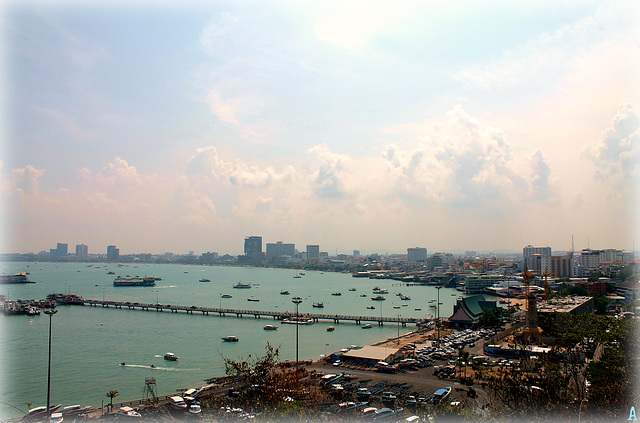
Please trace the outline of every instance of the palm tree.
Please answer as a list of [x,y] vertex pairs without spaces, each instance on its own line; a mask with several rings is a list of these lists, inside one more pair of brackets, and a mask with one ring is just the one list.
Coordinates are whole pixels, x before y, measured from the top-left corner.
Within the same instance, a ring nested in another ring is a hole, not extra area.
[[107,391],[106,396],[110,398],[110,410],[113,411],[113,398],[115,398],[120,393],[116,390],[112,390],[108,392]]

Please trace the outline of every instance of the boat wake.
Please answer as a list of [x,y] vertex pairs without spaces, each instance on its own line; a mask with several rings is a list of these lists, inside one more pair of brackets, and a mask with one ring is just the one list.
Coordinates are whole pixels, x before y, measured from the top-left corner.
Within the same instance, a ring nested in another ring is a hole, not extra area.
[[182,369],[174,368],[160,367],[153,365],[144,365],[128,364],[124,364],[120,363],[119,366],[123,367],[134,368],[141,368],[154,370],[167,371],[195,371],[200,369]]

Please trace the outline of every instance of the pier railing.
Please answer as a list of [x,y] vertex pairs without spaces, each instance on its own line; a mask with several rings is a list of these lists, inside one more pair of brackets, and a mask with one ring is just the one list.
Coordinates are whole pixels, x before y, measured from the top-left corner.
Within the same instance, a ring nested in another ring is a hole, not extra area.
[[[93,307],[98,307],[131,310],[149,311],[220,316],[250,317],[280,320],[296,316],[296,314],[290,312],[223,308],[219,307],[206,307],[196,306],[168,305],[149,303],[127,302],[104,300],[95,300],[87,299],[78,304]],[[408,324],[417,324],[425,321],[425,319],[410,317],[374,316],[333,314],[317,313],[298,313],[299,318],[311,319],[315,322],[322,321],[331,321],[335,323],[346,322],[352,322],[359,324],[362,322],[373,322],[382,325],[386,323],[397,324],[404,326]]]

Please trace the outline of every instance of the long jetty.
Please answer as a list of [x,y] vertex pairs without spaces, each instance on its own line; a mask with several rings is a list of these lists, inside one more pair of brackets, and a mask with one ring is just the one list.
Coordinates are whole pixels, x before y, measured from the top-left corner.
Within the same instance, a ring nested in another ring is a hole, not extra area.
[[[234,316],[238,318],[248,317],[279,320],[296,317],[295,313],[288,312],[251,310],[193,306],[168,305],[149,303],[126,302],[106,300],[100,300],[84,299],[73,304],[94,307],[98,307],[118,309],[177,313],[210,315],[223,317],[226,316]],[[301,318],[311,319],[315,322],[322,321],[331,321],[335,323],[346,322],[353,322],[357,324],[364,322],[374,322],[381,326],[386,323],[399,324],[404,327],[408,324],[417,324],[425,320],[422,319],[405,317],[385,317],[346,315],[340,315],[316,313],[299,313],[297,316]]]

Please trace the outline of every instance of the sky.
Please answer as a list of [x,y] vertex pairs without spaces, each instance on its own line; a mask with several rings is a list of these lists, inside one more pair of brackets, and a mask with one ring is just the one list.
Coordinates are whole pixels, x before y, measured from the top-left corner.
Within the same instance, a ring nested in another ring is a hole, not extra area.
[[319,244],[321,251],[403,253],[410,247],[426,247],[430,253],[453,250],[520,250],[527,244],[565,250],[585,248],[615,248],[630,250],[640,241],[638,221],[640,134],[640,10],[637,1],[322,1],[93,2],[23,0],[2,3],[2,89],[0,184],[2,228],[0,251],[27,253],[55,248],[57,242],[88,245],[90,253],[105,253],[107,245],[117,245],[121,253],[208,252],[242,254],[245,236],[262,235],[264,244],[282,241],[303,250],[307,244]]

